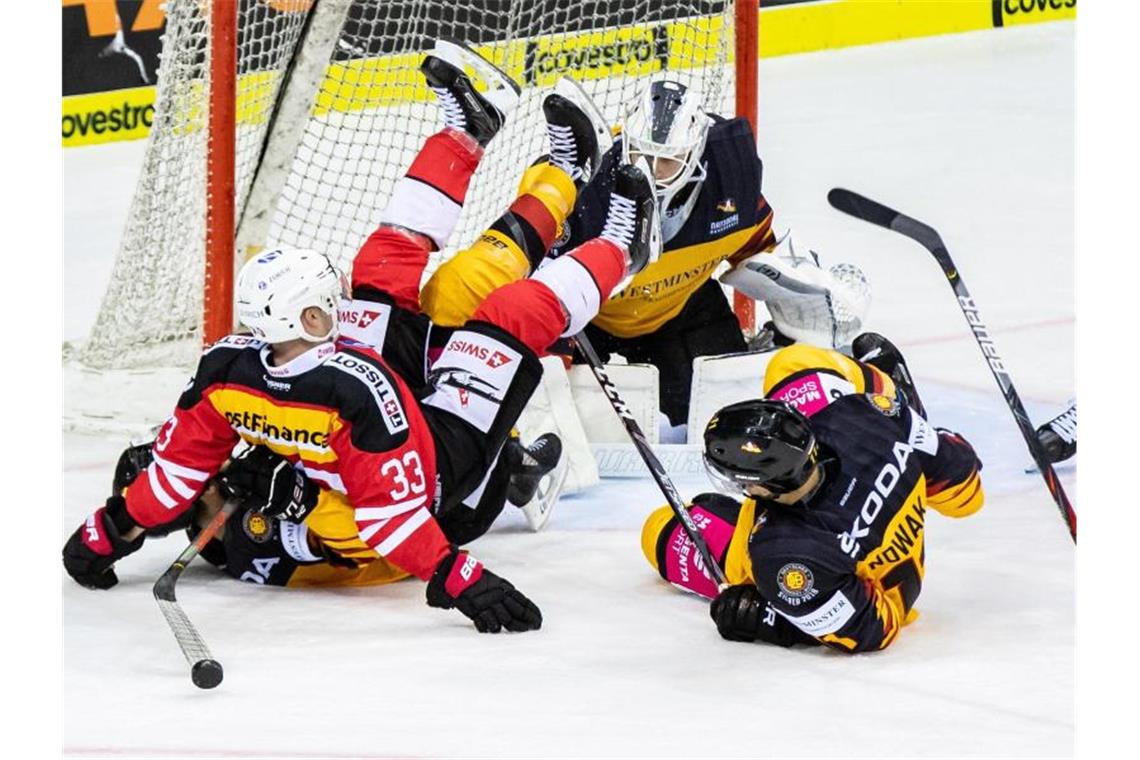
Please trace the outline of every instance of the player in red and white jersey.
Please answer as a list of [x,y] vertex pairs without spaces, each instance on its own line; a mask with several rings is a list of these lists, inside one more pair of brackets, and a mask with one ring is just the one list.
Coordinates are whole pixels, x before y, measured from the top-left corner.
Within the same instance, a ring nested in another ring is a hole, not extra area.
[[[307,476],[276,468],[271,484],[294,483],[289,499],[268,499],[296,528],[281,531],[282,546],[303,555],[308,530],[319,533],[320,545],[358,566],[385,562],[394,578],[406,572],[428,582],[428,605],[459,608],[482,631],[536,629],[542,620],[535,604],[447,540],[437,521],[480,483],[540,378],[538,357],[560,336],[577,333],[623,279],[644,267],[652,256],[656,220],[647,173],[627,164],[618,169],[608,223],[602,234],[533,276],[497,287],[448,337],[421,393],[414,393],[376,348],[339,317],[345,280],[324,256],[311,251],[278,248],[247,262],[238,277],[238,317],[254,336],[233,335],[210,346],[154,444],[152,464],[127,488],[89,516],[63,547],[64,564],[71,577],[89,588],[109,588],[117,582],[113,563],[137,550],[148,535],[162,535],[189,522],[191,508],[241,441],[273,451]],[[508,93],[478,94],[439,45],[423,66],[439,96],[450,100],[449,127],[431,137],[395,191],[384,220],[353,264],[354,308],[362,300],[413,307],[426,258],[425,243],[449,215],[453,224],[484,145],[502,124]]]

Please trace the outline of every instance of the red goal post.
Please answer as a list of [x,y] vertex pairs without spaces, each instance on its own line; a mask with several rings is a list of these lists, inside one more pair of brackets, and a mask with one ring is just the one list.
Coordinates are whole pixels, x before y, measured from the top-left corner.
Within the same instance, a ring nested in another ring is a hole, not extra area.
[[[345,268],[360,242],[370,233],[391,187],[436,122],[429,95],[415,69],[432,37],[447,34],[464,39],[525,83],[522,105],[480,163],[457,231],[443,256],[468,243],[504,208],[523,168],[542,148],[541,94],[564,72],[576,76],[615,123],[647,78],[664,70],[700,90],[710,111],[745,115],[755,124],[758,0],[487,0],[476,9],[448,0],[169,0],[152,133],[111,283],[80,361],[99,368],[189,364],[203,344],[232,332],[234,270],[267,242],[316,248]],[[736,297],[736,310],[746,331],[755,326],[751,302]]]
[[[758,139],[758,68],[759,46],[759,9],[761,0],[737,2],[735,9],[735,115],[749,119],[754,136]],[[733,294],[733,307],[745,337],[751,337],[756,331],[755,301],[734,289]]]

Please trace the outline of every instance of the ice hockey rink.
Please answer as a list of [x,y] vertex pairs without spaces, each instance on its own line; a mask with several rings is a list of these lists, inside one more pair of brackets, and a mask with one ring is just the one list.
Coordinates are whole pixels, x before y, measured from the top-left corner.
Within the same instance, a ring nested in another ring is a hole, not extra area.
[[[824,198],[833,185],[859,191],[939,228],[1036,423],[1046,419],[1074,394],[1074,25],[1051,23],[762,60],[759,144],[776,225],[829,262],[854,261],[874,287],[869,327],[894,339],[907,357],[934,423],[963,432],[983,459],[987,505],[963,522],[928,513],[925,581],[917,619],[886,652],[851,657],[829,651],[732,643],[720,640],[705,603],[662,582],[641,556],[641,520],[664,500],[649,478],[611,480],[562,500],[545,531],[531,534],[520,514],[509,513],[471,551],[535,600],[545,616],[542,631],[519,635],[479,636],[461,614],[426,608],[420,582],[353,590],[287,590],[241,584],[197,563],[179,581],[179,599],[225,667],[225,682],[213,691],[198,691],[151,595],[151,584],[185,545],[181,536],[152,541],[119,565],[120,584],[108,593],[82,589],[63,574],[64,752],[67,757],[304,758],[603,756],[666,757],[1070,757],[1074,747],[1074,549],[1040,476],[1024,472],[1030,457],[944,278],[927,254],[909,240],[834,212]],[[136,141],[65,152],[65,340],[81,341],[96,314],[145,145]],[[123,435],[79,432],[64,432],[64,514],[58,544],[106,496]],[[67,375],[65,410],[96,403],[81,372]],[[158,419],[173,404],[181,383],[155,390]],[[711,489],[702,475],[675,479],[684,495]],[[1065,464],[1060,477],[1079,510],[1075,468]]]

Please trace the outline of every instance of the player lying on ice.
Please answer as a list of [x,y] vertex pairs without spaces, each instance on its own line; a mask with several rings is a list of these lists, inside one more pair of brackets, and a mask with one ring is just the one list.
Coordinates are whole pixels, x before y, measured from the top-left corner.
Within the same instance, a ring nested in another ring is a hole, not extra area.
[[[105,590],[117,582],[113,563],[137,550],[146,538],[190,525],[196,501],[208,508],[211,497],[199,500],[241,440],[256,447],[218,475],[222,485],[264,511],[238,510],[215,557],[235,576],[257,575],[268,584],[379,583],[414,575],[427,582],[428,605],[461,610],[482,631],[537,629],[541,623],[540,611],[529,599],[449,540],[440,525],[484,479],[540,378],[538,357],[560,336],[577,333],[622,280],[643,268],[658,250],[651,184],[642,169],[624,164],[616,172],[608,223],[600,235],[529,278],[506,282],[478,301],[467,319],[448,333],[421,390],[392,368],[401,360],[389,342],[414,331],[405,322],[419,313],[419,282],[428,255],[449,233],[482,149],[480,132],[455,95],[474,94],[436,48],[423,66],[455,104],[446,129],[429,139],[393,195],[380,228],[367,241],[353,264],[353,299],[344,299],[343,278],[323,255],[301,250],[273,250],[248,262],[238,276],[238,319],[256,336],[232,335],[208,348],[174,412],[157,434],[151,461],[122,494],[114,494],[75,531],[63,549],[64,568],[81,585]],[[350,317],[372,307],[385,316],[365,324]],[[502,111],[483,98],[496,115],[501,125]]]
[[[773,322],[764,335],[785,345],[795,339],[829,347],[845,346],[860,331],[871,293],[862,272],[849,263],[822,269],[815,257],[797,256],[788,235],[778,242],[773,232],[773,212],[761,190],[763,169],[752,130],[745,118],[726,119],[705,111],[698,93],[679,82],[667,79],[651,83],[637,98],[623,120],[618,137],[579,202],[554,253],[569,250],[596,235],[604,223],[609,177],[608,167],[644,156],[652,165],[664,243],[662,255],[605,304],[585,331],[603,361],[616,352],[631,362],[650,363],[658,368],[661,408],[673,426],[687,422],[694,357],[743,352],[748,348],[722,283],[766,304]],[[717,280],[714,275],[723,261],[732,267]]]
[[652,512],[642,531],[642,547],[647,559],[666,581],[713,600],[710,611],[722,637],[735,641],[764,641],[782,646],[822,644],[847,653],[885,649],[914,618],[924,570],[924,518],[928,506],[949,517],[969,516],[982,507],[981,464],[969,443],[954,433],[929,425],[898,350],[882,336],[864,332],[852,344],[858,361],[834,351],[800,344],[782,349],[774,355],[764,376],[764,398],[728,405],[713,416],[704,432],[705,462],[713,481],[743,501],[712,492],[696,496],[689,510],[731,585],[721,594],[702,568],[694,548],[667,506]]

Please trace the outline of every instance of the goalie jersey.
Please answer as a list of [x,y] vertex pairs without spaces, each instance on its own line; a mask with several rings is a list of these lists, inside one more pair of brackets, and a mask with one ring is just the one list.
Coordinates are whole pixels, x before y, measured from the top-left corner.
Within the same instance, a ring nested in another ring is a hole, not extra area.
[[[651,333],[678,315],[691,296],[711,278],[722,260],[735,263],[770,247],[776,242],[771,230],[772,212],[761,192],[763,166],[757,154],[754,136],[746,119],[738,118],[728,120],[714,115],[701,162],[707,174],[689,217],[673,237],[665,242],[661,258],[634,277],[629,285],[603,304],[592,324],[617,337],[630,338]],[[561,238],[554,244],[553,255],[558,255],[601,233],[604,223],[613,170],[622,153],[618,143],[604,156],[596,179],[583,189],[573,215],[566,221]]]

